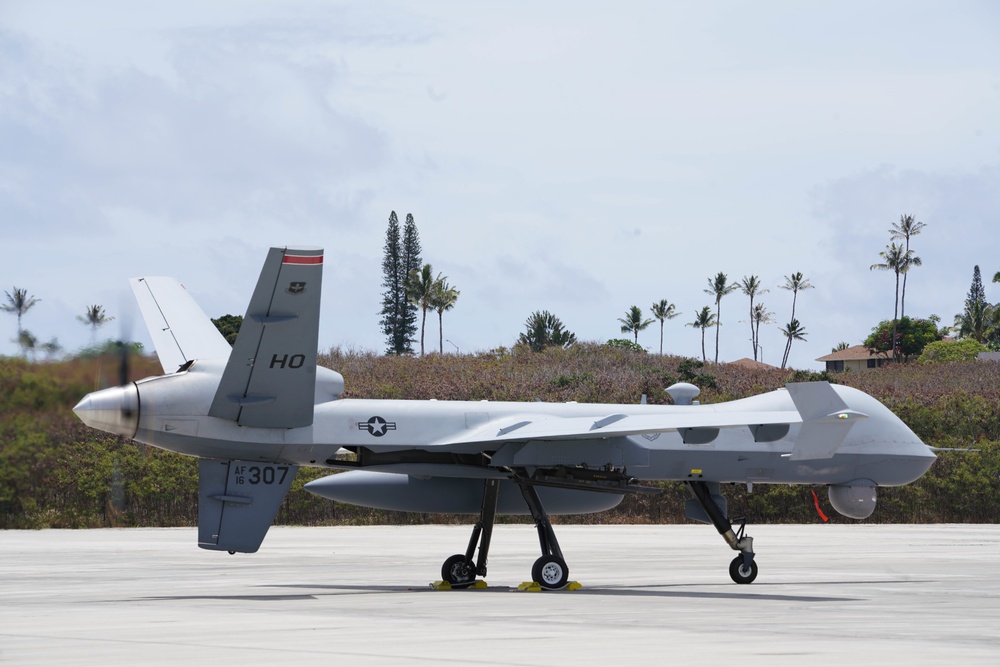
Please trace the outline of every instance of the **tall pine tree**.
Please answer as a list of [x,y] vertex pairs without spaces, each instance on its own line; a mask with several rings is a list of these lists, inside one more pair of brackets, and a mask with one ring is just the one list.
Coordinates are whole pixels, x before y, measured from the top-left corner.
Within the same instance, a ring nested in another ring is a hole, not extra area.
[[418,307],[407,299],[406,280],[413,271],[418,271],[422,268],[421,247],[418,232],[412,214],[408,213],[404,224],[402,246],[402,266],[403,272],[401,280],[402,292],[401,298],[404,305],[402,320],[402,334],[405,339],[406,353],[413,353],[412,347],[416,340],[418,328]]
[[401,256],[402,252],[399,223],[396,213],[392,211],[389,217],[382,264],[383,276],[382,311],[380,323],[387,342],[386,354],[402,354],[403,348],[397,334],[405,302],[402,279]]
[[972,282],[965,303],[964,312],[955,318],[959,329],[959,337],[964,338],[972,338],[983,344],[986,340],[992,314],[990,304],[986,301],[985,292],[981,277],[980,267],[975,264]]
[[420,267],[420,243],[413,216],[408,213],[402,237],[396,213],[392,211],[390,215],[386,235],[382,265],[383,277],[382,307],[380,324],[386,337],[387,354],[412,354],[416,331],[417,311],[416,307],[408,302],[406,291],[406,278],[411,270]]

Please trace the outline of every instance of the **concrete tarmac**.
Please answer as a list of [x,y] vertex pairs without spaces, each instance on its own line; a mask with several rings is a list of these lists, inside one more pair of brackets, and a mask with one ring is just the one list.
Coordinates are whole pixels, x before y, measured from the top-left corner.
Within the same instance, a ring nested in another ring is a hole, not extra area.
[[501,526],[495,530],[486,590],[433,591],[443,558],[466,548],[469,526],[273,528],[257,555],[231,555],[197,549],[195,529],[0,531],[0,665],[167,665],[190,664],[484,665],[709,664],[828,665],[842,662],[870,665],[1000,665],[1000,525],[827,525],[751,527],[761,574],[748,587],[731,583],[726,570],[733,553],[710,526],[555,526],[571,572],[584,590],[534,593],[512,591],[527,578],[539,545],[532,525]]

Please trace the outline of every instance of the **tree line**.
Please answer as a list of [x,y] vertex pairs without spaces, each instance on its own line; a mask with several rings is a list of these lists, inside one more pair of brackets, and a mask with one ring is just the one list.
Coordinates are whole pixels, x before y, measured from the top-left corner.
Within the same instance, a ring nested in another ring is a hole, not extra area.
[[[730,282],[726,273],[720,272],[708,280],[709,287],[703,291],[715,298],[715,312],[708,306],[704,306],[687,325],[701,330],[702,363],[708,362],[705,344],[707,329],[716,328],[714,363],[719,363],[719,327],[721,323],[721,300],[738,289],[749,297],[749,317],[753,358],[757,360],[760,353],[760,325],[774,322],[772,312],[768,311],[764,304],[754,299],[768,292],[757,275],[744,276],[740,282]],[[667,299],[661,299],[650,306],[651,318],[647,318],[639,305],[630,306],[618,321],[622,332],[632,335],[632,341],[611,341],[619,345],[625,342],[640,350],[637,336],[655,322],[659,322],[659,354],[663,356],[664,327],[666,322],[683,314]],[[547,311],[536,311],[525,321],[525,330],[517,341],[538,351],[549,345],[567,346],[576,342],[576,335],[567,330],[559,318]],[[798,292],[814,287],[800,271],[787,276],[779,287],[793,292],[790,322],[782,330],[787,340],[781,365],[785,369],[793,340],[805,340],[806,331],[795,317]]]
[[[895,361],[905,361],[916,358],[923,361],[968,360],[987,350],[1000,351],[1000,303],[992,304],[987,301],[979,265],[974,265],[972,282],[964,303],[963,311],[955,315],[953,325],[941,327],[941,318],[933,314],[926,318],[911,318],[906,315],[905,304],[908,274],[912,268],[922,266],[922,260],[911,247],[911,238],[921,233],[927,224],[918,221],[911,215],[904,215],[889,230],[890,242],[879,255],[882,261],[870,265],[872,270],[891,271],[894,275],[894,310],[892,320],[884,320],[874,327],[864,343],[872,354],[878,354]],[[1000,270],[993,275],[993,283],[1000,283]]]
[[[0,311],[15,314],[17,322],[17,333],[14,341],[20,349],[23,357],[33,356],[40,351],[48,357],[56,356],[63,348],[55,337],[43,343],[29,330],[23,327],[22,319],[41,299],[29,294],[27,289],[20,288],[15,285],[11,291],[5,291],[6,303],[0,303]],[[113,321],[115,317],[107,315],[102,305],[96,304],[87,307],[84,314],[75,317],[78,321],[91,328],[91,348],[95,347],[97,331],[103,325]]]
[[[891,271],[895,278],[893,319],[878,323],[864,342],[873,354],[881,353],[897,361],[903,361],[919,354],[928,343],[940,340],[947,333],[956,333],[960,338],[971,335],[982,341],[993,337],[1000,341],[1000,303],[995,307],[986,302],[982,289],[974,284],[966,301],[966,312],[956,317],[954,329],[937,329],[938,318],[932,314],[927,320],[907,318],[905,312],[907,278],[911,268],[922,266],[922,260],[911,247],[911,239],[928,226],[910,214],[903,214],[889,229],[889,244],[878,254],[882,261],[871,264],[870,270]],[[693,320],[684,325],[701,330],[701,354],[703,363],[707,363],[706,336],[708,329],[715,328],[714,362],[718,364],[722,298],[738,290],[748,297],[748,320],[753,361],[760,360],[760,326],[775,323],[774,314],[757,298],[769,292],[757,275],[744,276],[739,282],[731,282],[726,273],[721,271],[708,279],[708,287],[702,290],[713,298],[714,306],[706,305],[695,313]],[[681,315],[667,299],[661,299],[650,306],[651,317],[647,318],[640,306],[630,306],[618,321],[622,332],[632,335],[632,341],[611,341],[620,344],[629,342],[638,348],[638,334],[658,321],[660,325],[659,354],[663,354],[664,323]],[[547,344],[571,345],[575,337],[557,317],[547,311],[536,311],[527,320],[519,342],[529,342],[534,350]],[[780,288],[792,292],[791,310],[788,322],[780,330],[786,341],[779,367],[786,368],[793,342],[806,339],[806,329],[796,316],[798,293],[815,287],[800,271],[785,276]],[[846,342],[835,347],[834,352],[849,347]],[[994,279],[1000,281],[1000,271]]]
[[[890,272],[894,277],[893,319],[878,323],[864,342],[871,352],[899,362],[918,357],[925,346],[952,335],[960,341],[971,340],[988,349],[1000,350],[1000,305],[987,302],[978,264],[962,313],[957,314],[952,327],[941,327],[935,314],[925,319],[907,317],[905,309],[908,273],[923,263],[910,244],[928,225],[905,213],[889,230],[889,242],[869,269]],[[438,353],[444,353],[443,315],[454,308],[461,293],[444,274],[434,272],[431,263],[423,263],[420,238],[413,215],[408,213],[402,226],[395,211],[390,212],[382,258],[383,287],[379,324],[386,341],[386,355],[414,355],[419,332],[419,355],[427,353],[426,334],[428,312],[438,314]],[[701,307],[685,325],[701,331],[701,359],[706,364],[710,358],[706,344],[708,330],[715,328],[713,362],[718,363],[720,352],[721,305],[723,298],[739,290],[746,298],[752,358],[756,361],[761,357],[761,326],[776,323],[775,316],[760,298],[769,292],[758,275],[748,275],[734,282],[722,270],[708,279],[704,291],[715,303]],[[17,317],[16,341],[25,357],[43,353],[50,359],[62,351],[57,339],[43,343],[23,325],[22,318],[41,300],[16,285],[0,305],[0,309]],[[578,339],[556,315],[546,310],[537,310],[528,317],[515,343],[538,351],[550,346],[569,347]],[[666,298],[652,303],[648,315],[637,305],[630,306],[618,320],[622,334],[628,334],[632,340],[617,340],[614,344],[638,346],[639,333],[659,322],[659,354],[664,354],[665,324],[683,314]],[[784,282],[776,287],[793,293],[788,321],[780,330],[786,341],[779,366],[785,369],[794,341],[806,341],[807,331],[796,315],[798,293],[815,287],[800,271],[784,276]],[[91,349],[97,352],[97,330],[115,319],[99,304],[92,304],[76,319],[91,329]],[[235,339],[242,317],[227,315],[213,320],[230,342]],[[848,347],[848,343],[840,343],[833,351]],[[1000,271],[992,279],[1000,283]]]

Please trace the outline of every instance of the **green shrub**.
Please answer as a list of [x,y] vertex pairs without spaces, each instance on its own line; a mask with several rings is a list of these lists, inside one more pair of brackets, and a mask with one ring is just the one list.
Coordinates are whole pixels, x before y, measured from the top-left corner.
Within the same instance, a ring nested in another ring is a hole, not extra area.
[[626,349],[635,352],[646,353],[645,348],[633,341],[625,339],[610,339],[605,344],[610,347]]
[[977,359],[979,353],[987,351],[986,347],[974,339],[968,338],[958,341],[938,341],[927,344],[918,359],[919,363],[947,363],[971,361]]

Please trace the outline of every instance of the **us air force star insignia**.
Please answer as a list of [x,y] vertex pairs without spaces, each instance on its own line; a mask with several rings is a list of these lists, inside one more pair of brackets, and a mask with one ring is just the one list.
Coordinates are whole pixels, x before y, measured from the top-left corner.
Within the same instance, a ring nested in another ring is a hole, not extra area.
[[381,437],[391,430],[396,430],[396,422],[389,422],[378,416],[373,416],[367,421],[358,423],[359,430],[367,430],[372,436]]

